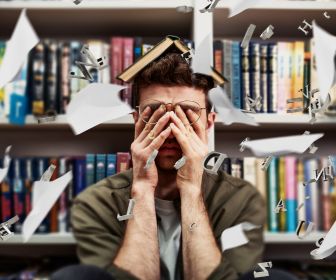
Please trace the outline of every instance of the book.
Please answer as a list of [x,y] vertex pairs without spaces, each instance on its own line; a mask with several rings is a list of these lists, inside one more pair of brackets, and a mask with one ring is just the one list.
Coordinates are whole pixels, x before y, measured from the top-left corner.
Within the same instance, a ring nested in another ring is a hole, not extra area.
[[86,154],[86,171],[85,169],[86,175],[86,182],[87,186],[93,185],[97,180],[96,179],[95,169],[96,165],[95,160],[95,155],[93,154]]
[[255,100],[259,97],[261,96],[260,91],[260,43],[250,42],[250,52],[249,56],[250,64],[250,97],[254,99]]
[[278,77],[277,68],[277,58],[278,52],[277,45],[275,44],[269,44],[268,47],[268,79],[267,77],[268,85],[268,92],[267,96],[268,100],[268,111],[269,113],[273,113],[277,111],[277,98],[278,100],[277,93],[278,95],[277,86],[277,75]]
[[267,173],[261,169],[262,163],[265,160],[262,158],[256,158],[255,162],[256,178],[256,186],[258,190],[266,202],[267,194]]
[[241,82],[241,64],[240,43],[237,41],[233,41],[231,47],[232,47],[231,51],[232,57],[231,62],[231,72],[232,76],[231,87],[232,100],[233,104],[236,108],[241,109],[242,107],[242,103]]
[[131,158],[129,153],[127,152],[118,152],[116,156],[117,156],[117,173],[125,171],[129,169],[130,163],[130,158]]
[[278,94],[277,99],[277,113],[285,113],[287,108],[286,102],[289,97],[290,99],[291,89],[291,79],[289,71],[289,65],[291,57],[291,53],[289,47],[291,43],[283,42],[278,42],[278,61],[277,65],[278,69],[277,68],[278,76],[278,85],[277,90]]
[[278,158],[273,158],[267,170],[267,182],[268,186],[267,193],[267,197],[268,203],[267,201],[268,217],[268,230],[271,232],[278,232],[279,230],[279,226],[278,217],[274,210],[277,205],[279,201],[278,193]]
[[117,78],[119,73],[122,71],[123,67],[123,38],[121,37],[112,37],[111,40],[111,50],[110,48],[111,54],[111,64],[110,62],[111,68],[111,79],[112,83],[117,84],[122,84],[120,80],[118,79]]
[[232,72],[231,74],[232,66],[232,41],[230,40],[223,40],[223,74],[226,79],[228,79],[229,83],[225,83],[224,86],[224,88],[230,100],[232,100],[231,83],[232,85]]
[[112,176],[112,175],[116,174],[117,159],[116,154],[108,154],[107,157],[106,173],[106,177]]
[[[56,201],[54,205],[52,207],[50,211],[50,227],[49,231],[52,232],[58,232],[58,217],[59,205],[59,201]],[[50,179],[50,181],[52,181],[56,180],[59,176],[59,166],[58,159],[56,158],[51,158],[49,162],[50,166],[51,164],[54,165],[56,167]]]
[[97,154],[96,157],[96,180],[97,182],[105,178],[106,176],[106,154]]
[[227,157],[228,158],[225,158],[220,168],[222,169],[220,170],[222,170],[228,174],[231,175],[231,159]]
[[[123,38],[123,69],[128,67],[131,66],[134,61],[133,53],[134,47],[134,39],[130,37],[125,37],[127,38]],[[127,85],[127,88],[122,91],[123,100],[127,102],[130,105],[132,105],[132,89],[130,85],[125,84],[126,87]]]
[[22,173],[22,162],[20,159],[16,158],[13,163],[14,163],[14,168],[13,189],[13,209],[15,214],[19,216],[19,221],[14,224],[14,231],[18,233],[21,233],[22,228],[22,224],[25,218],[25,196],[24,183]]
[[254,186],[258,185],[257,184],[257,180],[256,173],[257,173],[256,166],[256,158],[254,157],[245,157],[243,161],[243,168],[244,172],[243,173],[243,179],[249,182]]
[[32,198],[32,194],[33,176],[33,162],[32,158],[29,158],[25,159],[25,170],[24,177],[25,197],[25,215],[27,216],[31,210],[32,208],[32,201],[31,203]]
[[304,173],[304,165],[303,160],[298,160],[297,165],[297,202],[298,206],[297,210],[298,216],[298,221],[306,221],[306,205],[305,196],[306,198],[305,192],[305,188],[303,184],[304,180],[305,182]]
[[223,42],[220,40],[215,40],[213,44],[213,56],[214,66],[216,70],[220,73],[223,73]]
[[136,61],[141,58],[142,54],[142,45],[143,41],[141,37],[135,37],[134,40],[134,61]]
[[[309,185],[305,187],[305,198],[304,202],[306,207],[305,208],[305,216],[307,221],[309,221],[313,222],[312,211],[312,202],[311,204],[312,188],[310,183]],[[306,182],[310,180],[310,179],[314,177],[314,170],[310,169],[313,167],[314,163],[312,163],[313,159],[307,159],[305,160],[304,161],[304,181]],[[307,198],[308,196],[308,200]]]
[[[5,115],[4,101],[5,95],[5,88],[1,88],[0,91],[0,117],[6,116]],[[0,65],[1,65],[3,57],[5,53],[6,44],[5,42],[0,40]]]
[[[59,203],[58,220],[58,232],[64,233],[68,231],[68,210],[67,193],[67,189],[62,192],[58,202]],[[59,161],[59,169],[58,176],[60,177],[64,175],[67,171],[66,158],[60,158]]]
[[249,51],[249,46],[246,48],[242,48],[241,51],[241,56],[242,54],[241,61],[241,65],[242,73],[241,78],[242,76],[242,88],[243,104],[243,109],[247,110],[248,109],[247,102],[247,97],[251,97],[250,86],[250,70]]
[[288,209],[286,207],[288,206],[285,204],[286,200],[286,182],[285,163],[285,158],[281,156],[278,160],[278,185],[279,195],[278,193],[279,200],[281,199],[284,203],[287,211],[280,210],[278,214],[279,222],[279,231],[283,232],[286,231],[286,218]]
[[[294,44],[293,62],[292,81],[292,98],[301,98],[303,97],[301,92],[299,91],[303,88],[304,82],[304,57],[305,53],[304,48],[304,42],[302,41],[295,41]],[[303,107],[303,102],[298,103],[299,104]]]
[[85,180],[85,172],[86,164],[85,166],[86,161],[85,157],[78,157],[74,158],[74,172],[75,176],[74,185],[74,195],[77,195],[83,191],[86,187],[87,186]]
[[[174,48],[182,53],[189,51],[189,49],[177,36],[168,35],[167,37],[157,44],[149,51],[134,63],[125,69],[116,77],[123,82],[130,82],[135,76],[139,72],[151,62],[155,60],[170,48]],[[224,84],[224,78],[216,70],[212,68],[212,77],[216,83],[220,85]]]
[[268,84],[268,45],[266,44],[261,44],[260,47],[260,95],[262,99],[262,106],[260,111],[263,112],[267,113],[268,111],[268,98],[267,94]]
[[59,60],[59,77],[60,81],[59,82],[61,85],[59,97],[59,104],[60,108],[59,112],[62,114],[66,113],[67,106],[70,101],[71,92],[70,89],[70,80],[68,76],[70,72],[71,63],[70,60],[70,44],[67,42],[60,42],[58,50],[60,54],[58,55],[60,56]]
[[44,92],[45,100],[45,112],[53,112],[56,114],[59,110],[59,103],[58,105],[59,97],[59,88],[57,84],[58,66],[58,61],[57,52],[58,46],[55,41],[45,41],[46,55],[46,67],[45,76],[46,74],[45,81],[45,94]]
[[233,177],[242,178],[243,178],[244,171],[243,168],[243,161],[240,159],[236,158],[232,158],[231,161],[231,174]]
[[295,232],[297,225],[297,210],[296,212],[297,204],[297,180],[296,182],[297,175],[296,162],[296,158],[292,156],[285,156],[285,190],[286,198],[285,203],[287,211],[286,220],[286,226],[287,232]]

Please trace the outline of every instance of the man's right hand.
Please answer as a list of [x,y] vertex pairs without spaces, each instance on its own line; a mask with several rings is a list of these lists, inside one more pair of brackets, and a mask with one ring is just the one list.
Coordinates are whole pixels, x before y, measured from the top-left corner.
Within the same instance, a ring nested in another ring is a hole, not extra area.
[[[133,184],[132,191],[143,192],[154,191],[158,183],[158,175],[157,168],[154,161],[147,170],[144,167],[148,159],[155,149],[158,150],[162,145],[170,134],[171,130],[170,125],[164,130],[170,119],[170,114],[167,112],[162,116],[165,109],[159,108],[150,116],[149,123],[153,122],[155,120],[159,119],[155,126],[147,124],[141,119],[151,115],[151,108],[147,107],[139,117],[137,122],[135,125],[135,139],[131,145],[131,149],[133,168]],[[155,137],[152,141],[148,136],[152,129]],[[135,191],[134,188],[138,188]]]

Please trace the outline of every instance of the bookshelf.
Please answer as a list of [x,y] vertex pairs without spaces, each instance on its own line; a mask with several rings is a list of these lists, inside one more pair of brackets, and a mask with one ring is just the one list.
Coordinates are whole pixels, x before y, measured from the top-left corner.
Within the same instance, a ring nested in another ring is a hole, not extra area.
[[[274,40],[282,39],[290,40],[307,38],[297,28],[305,18],[308,22],[314,19],[326,30],[333,31],[336,19],[336,2],[271,0],[260,1],[257,6],[232,18],[228,18],[228,1],[220,1],[214,13],[201,14],[196,11],[186,14],[176,12],[176,6],[192,5],[193,0],[127,0],[95,1],[85,0],[79,5],[74,5],[71,0],[62,0],[58,1],[0,1],[0,16],[1,20],[0,39],[8,39],[21,10],[25,7],[32,23],[41,38],[62,38],[66,39],[91,38],[107,39],[112,35],[152,37],[154,42],[171,33],[186,38],[191,38],[198,42],[209,32],[213,38],[241,39],[250,23],[257,24],[255,34],[259,34],[271,23],[275,28]],[[33,116],[27,116],[25,127],[10,125],[7,119],[0,117],[0,152],[8,145],[13,144],[12,156],[63,156],[89,153],[108,153],[112,151],[127,151],[133,139],[133,119],[130,115],[104,123],[78,136],[74,135],[64,115],[58,115],[54,123],[38,124]],[[237,124],[226,126],[217,120],[214,128],[210,135],[211,146],[217,151],[226,153],[230,156],[252,156],[249,152],[239,153],[239,143],[247,136],[254,139],[292,134],[301,134],[306,130],[326,133],[320,143],[316,156],[325,156],[333,152],[334,134],[336,126],[336,118],[325,116],[312,125],[308,123],[308,115],[286,114],[251,114],[261,126],[255,127]],[[310,259],[309,253],[317,239],[323,236],[323,232],[314,232],[302,241],[293,233],[264,233],[267,257],[274,247],[281,251],[273,251],[272,256],[279,259],[288,259],[287,251],[295,249],[295,258]],[[22,244],[22,236],[17,235],[5,242],[0,242],[0,249],[15,246],[16,250],[9,253],[19,255],[21,248],[32,245],[38,245],[39,251],[43,246],[47,252],[50,245],[65,245],[74,247],[75,240],[71,233],[61,234],[34,235],[26,244]],[[332,19],[327,20],[323,16],[323,11],[328,11]]]

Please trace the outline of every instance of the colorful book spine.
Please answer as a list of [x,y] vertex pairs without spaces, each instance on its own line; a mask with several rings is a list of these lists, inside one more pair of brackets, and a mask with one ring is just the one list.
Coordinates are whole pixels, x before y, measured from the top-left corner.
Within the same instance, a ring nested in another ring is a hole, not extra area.
[[[312,196],[311,185],[310,183],[309,185],[305,187],[305,200],[304,202],[306,207],[305,208],[306,221],[313,221],[312,213],[311,194]],[[314,170],[311,170],[312,164],[309,163],[313,160],[311,159],[304,161],[304,181],[306,182],[313,178],[315,174],[314,175]]]
[[[310,74],[311,68],[311,59],[310,44],[306,43],[305,45],[304,58],[303,76],[304,76],[302,88],[304,90],[306,89],[306,85],[308,85],[309,88],[310,86],[310,82],[311,72]],[[308,109],[310,102],[309,98],[305,97],[307,96],[302,95],[303,99],[304,111],[304,113],[308,113]]]
[[[302,98],[302,93],[299,91],[303,88],[304,80],[304,57],[305,53],[304,48],[304,42],[302,41],[298,41],[294,42],[294,49],[293,66],[292,79],[293,85],[292,94],[292,98]],[[303,107],[303,102],[301,102],[301,107]]]
[[25,158],[25,179],[24,183],[25,189],[25,209],[26,215],[28,215],[32,208],[31,199],[32,201],[32,195],[33,175],[33,161],[31,158],[27,158],[26,160]]
[[95,155],[93,154],[87,154],[86,157],[86,182],[87,186],[93,185],[96,181],[95,172],[95,165],[96,167],[95,160]]
[[228,40],[223,40],[223,66],[223,74],[224,76],[230,83],[226,83],[224,84],[224,88],[230,100],[232,100],[232,95],[231,88],[230,84],[232,81],[232,72],[231,74],[232,65],[231,67],[232,61],[232,41]]
[[[332,225],[333,220],[332,219],[331,214],[332,210],[331,203],[331,197],[330,193],[333,191],[332,186],[333,188],[333,183],[329,180],[323,180],[322,183],[322,190],[321,197],[322,205],[322,209],[321,209],[323,221],[323,225],[321,225],[321,229],[328,232]],[[324,157],[321,161],[321,166],[328,166],[330,163],[328,159],[329,158]],[[333,173],[335,177],[336,174],[334,173]]]
[[277,158],[273,158],[267,170],[268,188],[267,198],[268,202],[268,230],[271,232],[278,232],[279,228],[278,215],[274,210],[277,205],[279,200],[278,195],[278,160]]
[[277,84],[277,79],[278,75],[277,70],[277,58],[278,52],[277,45],[275,44],[269,44],[268,47],[268,79],[267,77],[268,85],[268,112],[273,113],[277,111],[277,101],[278,97]]
[[46,83],[44,96],[45,96],[45,112],[51,111],[57,113],[59,110],[59,105],[58,103],[59,99],[58,97],[59,95],[57,83],[57,72],[58,68],[57,49],[57,43],[53,41],[48,41],[46,44],[46,57],[47,55],[46,64]]
[[243,97],[242,102],[243,107],[245,110],[248,109],[247,104],[247,98],[245,97],[251,97],[250,86],[250,70],[249,51],[249,46],[246,48],[242,48],[241,51],[241,55],[242,55],[241,59],[241,63],[242,75],[241,74],[242,80],[242,95]]
[[260,77],[261,81],[260,86],[260,93],[262,100],[262,107],[260,111],[262,112],[266,112],[267,114],[268,108],[268,98],[267,93],[268,79],[267,81],[268,75],[268,69],[267,65],[268,55],[268,45],[264,44],[263,43],[260,47]]
[[[123,46],[124,44],[123,53],[123,69],[125,69],[129,67],[129,66],[133,64],[134,60],[133,52],[134,48],[134,39],[132,38],[126,37],[128,38],[123,38]],[[130,105],[132,105],[132,89],[131,85],[126,84],[124,85],[128,87],[122,91],[123,100],[127,102]]]
[[70,101],[70,80],[68,76],[69,76],[71,63],[70,62],[70,47],[69,43],[65,43],[61,42],[59,47],[60,57],[60,71],[59,76],[61,80],[60,83],[61,83],[60,96],[59,94],[60,102],[59,100],[60,108],[60,113],[64,114],[66,111],[68,104]]
[[[309,184],[309,188],[307,185],[306,190],[307,188],[309,189],[310,187],[310,198],[306,198],[307,203],[311,202],[310,203],[311,207],[311,215],[312,219],[311,221],[315,223],[316,227],[316,229],[320,229],[322,224],[321,222],[320,215],[320,207],[319,207],[321,199],[319,193],[319,185],[321,181],[323,181],[322,175],[318,182],[313,182]],[[314,158],[314,159],[309,160],[309,166],[311,177],[311,178],[315,176],[315,170],[320,171],[319,168],[319,164],[318,160]]]
[[278,70],[278,85],[277,92],[278,90],[277,107],[277,113],[285,113],[286,111],[286,105],[287,93],[289,89],[289,84],[290,80],[288,80],[289,62],[288,57],[289,59],[289,56],[288,43],[284,42],[278,42],[278,64],[277,62]]
[[259,97],[260,97],[260,45],[261,44],[252,42],[253,43],[250,43],[250,92],[252,98],[255,99]]
[[296,231],[297,223],[297,210],[296,212],[297,204],[297,190],[296,171],[297,173],[296,164],[296,158],[292,156],[286,156],[285,159],[285,169],[286,191],[286,203],[285,203],[287,211],[286,222],[287,220],[287,232],[294,232]]
[[303,184],[304,180],[304,164],[302,160],[298,160],[297,163],[297,192],[298,216],[298,220],[305,221],[306,221],[306,213],[305,188]]
[[129,169],[130,163],[130,154],[127,152],[118,152],[117,155],[117,173],[125,171]]
[[213,45],[214,49],[214,66],[216,70],[220,73],[223,73],[223,42],[219,40],[215,40]]
[[241,63],[240,58],[241,60],[240,47],[240,43],[236,41],[232,41],[232,62],[231,67],[232,79],[231,86],[232,100],[233,104],[236,108],[241,109],[242,107],[242,103],[241,82]]
[[1,218],[1,222],[3,222],[9,220],[11,217],[12,219],[12,194],[10,186],[10,180],[8,176],[4,178],[4,180],[0,183],[1,189],[1,212],[0,210]]
[[112,175],[116,174],[117,160],[116,154],[108,154],[107,157],[107,162],[106,173],[106,177],[112,176]]
[[[58,232],[58,217],[59,205],[59,201],[56,201],[54,205],[52,207],[50,211],[50,232]],[[50,179],[50,181],[53,181],[57,179],[59,174],[59,166],[58,159],[56,158],[51,158],[49,163],[56,166],[56,167]]]
[[74,170],[75,175],[74,188],[74,194],[77,195],[83,191],[86,187],[85,176],[85,158],[79,157],[78,157],[74,159],[74,164],[75,172]]
[[97,154],[96,157],[96,180],[97,182],[105,178],[106,176],[106,154]]
[[257,182],[256,171],[256,158],[254,157],[245,157],[243,161],[243,170],[244,170],[243,174],[243,178],[254,186],[256,186]]
[[14,168],[13,189],[14,212],[19,217],[19,221],[14,224],[15,233],[16,232],[20,233],[22,228],[22,224],[25,217],[25,211],[24,206],[25,200],[24,183],[22,179],[21,165],[22,165],[20,159],[14,159]]
[[[285,204],[286,198],[286,180],[285,165],[285,161],[284,157],[280,157],[278,160],[278,182],[279,196],[279,200],[281,199]],[[283,232],[286,231],[286,221],[287,211],[283,211],[281,209],[278,214],[279,218],[279,231]]]
[[[67,227],[68,212],[67,197],[67,190],[64,190],[61,195],[59,199],[59,203],[58,222],[58,231],[62,233],[67,232],[68,228]],[[63,176],[67,171],[66,160],[66,158],[61,158],[59,161],[59,177]]]
[[134,40],[134,61],[137,61],[142,55],[142,43],[143,45],[142,38],[140,37],[135,37]]

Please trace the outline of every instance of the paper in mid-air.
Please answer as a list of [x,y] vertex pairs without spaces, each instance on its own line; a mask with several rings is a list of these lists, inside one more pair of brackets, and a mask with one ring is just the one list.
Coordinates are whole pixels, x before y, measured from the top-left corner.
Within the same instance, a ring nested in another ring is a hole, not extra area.
[[276,156],[285,155],[291,153],[302,153],[306,151],[314,142],[324,136],[324,133],[318,133],[314,134],[306,134],[290,136],[269,138],[262,139],[256,140],[252,140],[244,141],[244,147],[249,149],[253,152],[256,157],[262,157],[271,155]]
[[255,7],[259,2],[262,2],[262,0],[229,0],[227,1],[223,2],[229,6],[230,13],[229,14],[228,18],[235,16],[244,11],[247,9]]
[[313,32],[315,47],[316,64],[318,80],[320,92],[320,98],[323,102],[326,101],[329,92],[332,87],[336,82],[335,60],[336,50],[336,37],[330,34],[317,25],[314,20],[313,25]]
[[209,100],[216,109],[222,122],[226,125],[230,125],[233,123],[242,123],[248,125],[258,126],[258,123],[252,118],[242,112],[238,109],[234,107],[230,100],[227,96],[226,92],[221,87],[217,86],[217,87],[210,90],[208,96]]
[[5,151],[5,153],[3,161],[3,168],[0,168],[0,184],[6,176],[8,172],[11,160],[11,158],[9,154],[10,151],[12,146],[8,146]]
[[245,231],[249,231],[258,228],[262,227],[248,222],[244,222],[229,228],[223,231],[221,235],[221,241],[222,251],[223,251],[247,244],[249,241],[246,236],[244,232]]
[[9,41],[7,42],[4,56],[2,62],[0,66],[0,89],[4,86],[12,81],[16,76],[27,59],[28,55],[31,49],[35,47],[39,41],[39,37],[37,35],[26,14],[26,10],[23,10],[21,13],[11,37]]
[[113,84],[91,83],[75,95],[71,100],[67,108],[66,116],[68,121],[76,135],[86,131],[91,128],[107,121],[118,118],[133,112],[133,109],[125,102],[120,99],[118,92],[127,87]]
[[314,250],[310,253],[313,258],[317,260],[326,258],[327,257],[334,253],[336,250],[336,223],[335,221],[333,225],[325,237],[320,247],[319,248]]
[[213,47],[212,43],[210,39],[210,35],[209,34],[205,36],[205,37],[195,49],[195,53],[192,59],[191,67],[194,73],[198,73],[207,75],[212,76],[211,61],[212,63],[211,58],[209,55],[210,52],[212,47]]
[[24,242],[27,242],[40,224],[46,216],[54,204],[60,196],[66,187],[70,182],[73,178],[72,171],[70,171],[65,174],[57,179],[53,181],[35,181],[32,189],[35,196],[33,199],[33,203],[31,212],[28,215],[23,223],[22,230]]

